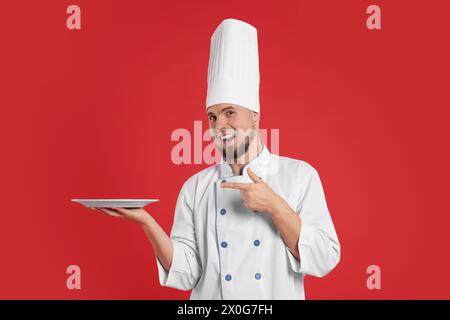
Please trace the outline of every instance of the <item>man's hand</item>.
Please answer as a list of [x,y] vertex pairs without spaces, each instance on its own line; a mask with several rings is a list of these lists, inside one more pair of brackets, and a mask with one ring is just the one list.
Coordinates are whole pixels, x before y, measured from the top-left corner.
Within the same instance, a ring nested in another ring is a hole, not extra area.
[[271,214],[275,212],[279,206],[280,202],[285,201],[277,194],[261,179],[248,167],[247,172],[253,183],[241,183],[225,182],[221,184],[221,187],[235,189],[239,190],[243,199],[245,206],[250,209],[254,211],[261,212],[267,212]]
[[225,182],[221,184],[222,187],[236,189],[240,190],[245,206],[255,211],[267,212],[271,214],[272,219],[289,249],[298,260],[300,259],[298,244],[301,227],[301,218],[292,209],[284,199],[276,193],[249,168],[248,167],[247,173],[254,183],[229,183]]
[[116,207],[118,208],[92,208],[100,211],[106,214],[111,216],[128,220],[135,222],[139,224],[144,225],[150,217],[150,216],[144,209],[140,208],[134,208],[128,209],[124,208],[120,208]]
[[173,246],[172,241],[151,215],[149,215],[143,208],[130,208],[130,209],[114,207],[115,208],[104,208],[96,207],[98,208],[90,208],[99,211],[107,215],[131,221],[138,223],[142,227],[154,250],[156,255],[166,271],[170,271],[173,255]]

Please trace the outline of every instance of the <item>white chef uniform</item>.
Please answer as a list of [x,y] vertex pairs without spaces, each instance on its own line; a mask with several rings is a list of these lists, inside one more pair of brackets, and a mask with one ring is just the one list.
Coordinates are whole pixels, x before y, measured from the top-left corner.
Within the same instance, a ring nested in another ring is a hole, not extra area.
[[[231,168],[223,159],[221,163],[202,170],[187,180],[182,187],[177,202],[171,236],[174,248],[171,268],[168,273],[157,258],[160,285],[185,290],[193,289],[190,299],[305,299],[304,288],[304,275],[323,277],[335,267],[340,259],[340,245],[327,206],[320,178],[317,171],[305,161],[274,155],[264,146],[262,152],[244,167],[242,176],[233,176]],[[295,258],[283,241],[269,214],[265,212],[256,213],[244,206],[239,190],[222,188],[219,184],[224,180],[230,182],[252,182],[247,173],[248,166],[278,194],[282,197],[301,218],[302,222],[300,237],[298,242],[300,261]]]
[[[230,166],[223,158],[221,163],[203,170],[187,180],[182,187],[177,202],[171,236],[173,243],[173,257],[170,270],[166,271],[157,258],[160,285],[186,290],[192,289],[191,299],[305,299],[303,283],[305,274],[323,277],[336,266],[340,258],[340,245],[327,206],[319,175],[313,167],[304,161],[273,155],[264,145],[261,153],[244,167],[242,176],[234,176]],[[233,103],[247,108],[255,112],[260,113],[259,92],[259,72],[257,30],[248,23],[234,19],[225,19],[216,29],[211,39],[211,49],[208,70],[208,87],[206,107],[221,103]],[[248,166],[258,175],[300,215],[302,223],[298,245],[300,261],[295,258],[283,241],[269,214],[265,212],[256,213],[245,207],[239,190],[222,188],[219,184],[223,181],[252,183],[247,172]]]

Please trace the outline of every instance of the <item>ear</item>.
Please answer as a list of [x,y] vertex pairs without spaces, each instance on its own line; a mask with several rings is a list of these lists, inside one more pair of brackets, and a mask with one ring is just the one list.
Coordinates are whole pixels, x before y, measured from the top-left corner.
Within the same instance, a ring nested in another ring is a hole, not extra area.
[[252,111],[253,115],[253,119],[255,126],[258,122],[259,123],[260,118],[260,114],[254,111]]

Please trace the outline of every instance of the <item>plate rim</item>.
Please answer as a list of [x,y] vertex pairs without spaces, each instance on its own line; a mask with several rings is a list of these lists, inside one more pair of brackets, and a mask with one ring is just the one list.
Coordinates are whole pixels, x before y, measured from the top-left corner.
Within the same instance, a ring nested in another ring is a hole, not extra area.
[[79,202],[80,201],[101,201],[105,202],[107,201],[111,201],[120,202],[118,201],[127,202],[146,201],[151,201],[156,202],[154,201],[159,201],[159,199],[71,199],[71,201]]

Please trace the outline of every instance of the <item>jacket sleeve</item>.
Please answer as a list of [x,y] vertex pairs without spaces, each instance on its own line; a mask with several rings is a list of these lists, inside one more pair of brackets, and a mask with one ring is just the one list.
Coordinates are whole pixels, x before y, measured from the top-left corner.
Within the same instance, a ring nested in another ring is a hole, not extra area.
[[287,246],[286,248],[291,267],[294,272],[318,277],[322,277],[328,274],[338,263],[340,259],[340,244],[329,212],[320,178],[318,172],[308,164],[303,163],[311,169],[308,174],[304,179],[302,191],[304,193],[296,209],[297,214],[299,214],[302,222],[298,244],[300,261],[298,261]]
[[189,194],[193,193],[193,186],[189,187],[188,181],[183,186],[178,197],[176,205],[174,220],[170,237],[173,244],[173,255],[170,271],[165,270],[157,256],[156,258],[160,285],[174,288],[182,290],[189,290],[195,287],[202,273],[201,262],[196,242],[195,231],[193,216],[192,199]]

